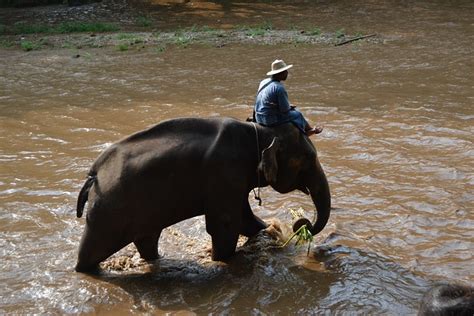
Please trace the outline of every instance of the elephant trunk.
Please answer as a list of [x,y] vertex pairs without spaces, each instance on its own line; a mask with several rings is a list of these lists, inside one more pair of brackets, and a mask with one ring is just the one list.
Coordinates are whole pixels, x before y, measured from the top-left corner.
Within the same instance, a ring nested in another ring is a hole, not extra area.
[[326,225],[328,221],[330,216],[331,204],[331,199],[328,181],[318,161],[317,162],[317,170],[316,174],[311,177],[307,186],[310,192],[311,197],[314,204],[316,208],[317,214],[317,218],[315,223],[311,226],[310,232],[315,235],[322,231]]

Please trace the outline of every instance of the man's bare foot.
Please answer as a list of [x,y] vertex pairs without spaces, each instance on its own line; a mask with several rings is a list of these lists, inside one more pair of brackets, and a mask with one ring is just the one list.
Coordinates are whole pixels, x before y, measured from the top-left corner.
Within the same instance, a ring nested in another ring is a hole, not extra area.
[[319,126],[306,130],[306,134],[309,136],[317,134],[319,134],[323,131],[323,127],[320,127]]

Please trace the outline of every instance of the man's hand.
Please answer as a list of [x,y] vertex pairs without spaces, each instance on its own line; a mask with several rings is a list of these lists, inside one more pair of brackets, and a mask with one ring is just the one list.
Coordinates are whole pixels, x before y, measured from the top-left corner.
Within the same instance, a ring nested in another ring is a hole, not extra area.
[[323,131],[323,127],[318,126],[307,130],[306,129],[306,134],[309,136],[317,134],[319,134]]

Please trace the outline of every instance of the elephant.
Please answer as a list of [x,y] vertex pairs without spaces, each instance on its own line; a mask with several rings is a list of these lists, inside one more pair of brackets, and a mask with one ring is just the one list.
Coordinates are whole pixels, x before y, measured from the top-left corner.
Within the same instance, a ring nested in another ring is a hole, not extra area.
[[418,313],[418,316],[447,316],[451,315],[464,316],[470,316],[474,315],[474,287],[466,285],[453,283],[449,283],[445,284],[441,283],[434,286],[423,296]]
[[248,199],[253,188],[269,186],[283,194],[297,189],[311,196],[317,212],[317,220],[309,228],[314,236],[326,226],[330,215],[331,203],[329,184],[317,156],[316,149],[310,139],[289,122],[272,128],[231,118],[178,118],[168,120],[122,139],[102,152],[93,164],[78,197],[77,206],[77,218],[81,217],[87,201],[86,223],[79,248],[77,264],[75,270],[79,272],[90,272],[98,269],[99,263],[127,245],[133,242],[142,258],[149,261],[158,259],[158,240],[163,229],[178,222],[204,214],[206,231],[211,236],[212,244],[211,256],[214,261],[228,261],[235,252],[239,235],[251,237],[269,226],[252,212]]

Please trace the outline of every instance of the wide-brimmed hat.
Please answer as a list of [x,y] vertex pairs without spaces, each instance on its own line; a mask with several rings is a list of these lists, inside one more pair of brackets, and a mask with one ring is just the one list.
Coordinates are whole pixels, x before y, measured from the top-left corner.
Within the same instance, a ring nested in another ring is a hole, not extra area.
[[272,63],[271,68],[272,70],[268,72],[267,71],[267,75],[273,75],[284,71],[289,69],[294,65],[286,65],[286,64],[283,60],[279,60],[277,59]]

